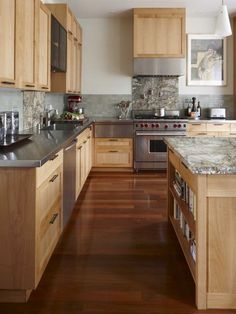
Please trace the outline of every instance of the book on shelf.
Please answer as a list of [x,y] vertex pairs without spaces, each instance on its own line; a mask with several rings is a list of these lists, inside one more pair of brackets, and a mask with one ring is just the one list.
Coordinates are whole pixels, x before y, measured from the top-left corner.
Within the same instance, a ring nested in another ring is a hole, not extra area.
[[192,257],[195,263],[196,261],[196,241],[194,240],[192,240],[190,246],[190,250]]
[[179,220],[180,218],[180,209],[175,199],[174,200],[174,219]]

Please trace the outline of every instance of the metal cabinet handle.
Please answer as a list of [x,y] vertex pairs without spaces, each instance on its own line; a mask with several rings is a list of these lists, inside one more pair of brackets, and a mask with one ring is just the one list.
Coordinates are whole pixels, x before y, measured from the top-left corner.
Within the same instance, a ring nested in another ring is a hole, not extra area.
[[212,125],[217,126],[221,126],[225,124],[216,123]]
[[54,156],[49,159],[52,161],[58,157],[60,155],[56,154]]
[[25,84],[25,87],[30,87],[34,88],[36,86],[32,84]]
[[84,144],[88,143],[87,142],[87,140],[82,143]]
[[199,126],[203,124],[200,123],[196,123],[192,124],[192,126]]
[[57,214],[53,214],[53,215],[49,223],[52,224],[54,224],[55,221],[58,216],[58,212]]
[[59,43],[57,42],[52,41],[52,44],[58,48],[59,47]]
[[118,139],[109,139],[109,141],[114,141],[112,142],[117,141],[118,141]]
[[15,84],[14,82],[5,81],[1,81],[2,84],[12,85],[16,85]]
[[199,135],[207,135],[207,132],[198,132],[200,133],[196,133]]
[[82,146],[80,146],[79,145],[78,150],[81,150]]
[[41,87],[41,88],[47,90],[45,89],[49,89],[49,87]]
[[118,153],[118,151],[113,150],[115,151],[112,150],[108,152],[113,153]]
[[59,174],[55,175],[49,180],[49,182],[53,182],[57,179],[58,175]]
[[92,136],[88,136],[87,139],[90,139],[91,137]]

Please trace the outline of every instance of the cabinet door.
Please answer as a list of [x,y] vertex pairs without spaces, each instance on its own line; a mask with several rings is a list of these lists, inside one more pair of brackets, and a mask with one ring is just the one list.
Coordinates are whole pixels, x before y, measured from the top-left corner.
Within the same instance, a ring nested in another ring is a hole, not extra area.
[[134,9],[134,57],[185,57],[185,9]]
[[82,187],[82,182],[81,173],[82,175],[81,166],[81,152],[82,146],[80,143],[76,148],[76,201],[78,197]]
[[36,41],[36,23],[35,19],[36,13],[37,0],[17,0],[16,3],[16,58],[17,80],[19,80],[19,86],[23,89],[36,89],[36,73],[35,69],[36,61],[35,63],[36,53],[35,45]]
[[75,85],[75,89],[77,93],[81,93],[81,84],[82,60],[82,47],[77,41],[76,46],[76,50],[75,67],[76,71],[75,76],[76,83]]
[[83,186],[84,183],[86,179],[86,171],[87,165],[86,167],[87,162],[86,157],[86,149],[84,141],[81,148],[81,185]]
[[39,24],[38,47],[38,89],[49,91],[50,89],[50,48],[51,34],[50,30],[51,16],[50,12],[47,8],[46,6],[41,3],[40,2],[39,11]]
[[73,91],[73,61],[74,47],[74,43],[73,36],[70,34],[68,34],[67,37],[67,68],[66,79],[67,91],[68,93],[72,93]]
[[0,41],[1,45],[0,54],[0,86],[10,87],[14,87],[16,82],[15,81],[16,77],[15,76],[15,0],[0,0],[0,12],[2,12],[0,20]]
[[62,166],[60,166],[43,182],[37,190],[37,194],[36,221],[37,221],[36,228],[36,287],[44,271],[52,253],[58,241],[59,237],[61,233],[61,205],[62,201],[61,197],[62,193]]
[[65,72],[66,72],[67,68],[67,33],[63,27],[61,25],[60,28],[60,34],[59,39],[60,37],[59,55],[59,65],[60,71]]
[[59,67],[59,55],[60,37],[60,25],[58,21],[56,20],[54,16],[52,16],[51,19],[51,65],[52,71],[56,71]]

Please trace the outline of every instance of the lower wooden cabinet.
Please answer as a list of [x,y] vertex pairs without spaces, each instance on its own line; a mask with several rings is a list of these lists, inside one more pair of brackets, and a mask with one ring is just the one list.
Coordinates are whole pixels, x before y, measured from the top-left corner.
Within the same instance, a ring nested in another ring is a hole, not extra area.
[[195,123],[188,123],[187,126],[187,136],[195,137],[195,136],[216,137],[236,137],[236,123],[212,122],[199,122]]
[[26,302],[29,297],[32,290],[36,288],[50,258],[60,236],[62,229],[61,219],[63,162],[63,151],[60,151],[41,167],[37,168],[0,168],[0,249],[0,302]]
[[95,143],[94,166],[97,167],[125,167],[129,168],[133,166],[133,139],[129,138],[95,138]]
[[89,127],[82,133],[77,137],[77,141],[76,162],[76,199],[77,199],[82,188],[89,174],[92,167],[93,138],[92,133],[93,135],[92,127]]

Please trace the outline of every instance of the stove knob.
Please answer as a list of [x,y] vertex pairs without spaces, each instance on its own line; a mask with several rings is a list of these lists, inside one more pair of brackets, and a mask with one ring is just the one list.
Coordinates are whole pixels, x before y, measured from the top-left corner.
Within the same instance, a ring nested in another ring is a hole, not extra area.
[[169,128],[168,127],[167,123],[165,126],[165,129]]
[[174,124],[173,127],[176,128],[177,126],[177,124]]
[[178,128],[181,128],[181,124],[178,124]]
[[136,123],[136,127],[139,127],[138,123],[137,125]]
[[186,124],[183,124],[183,127],[186,128]]
[[152,123],[151,127],[152,126],[153,129],[155,126],[156,125]]
[[148,128],[148,124],[146,122],[145,127]]
[[160,126],[160,124],[156,124],[156,128],[159,128]]
[[144,127],[143,123],[141,123],[140,126],[142,129]]

